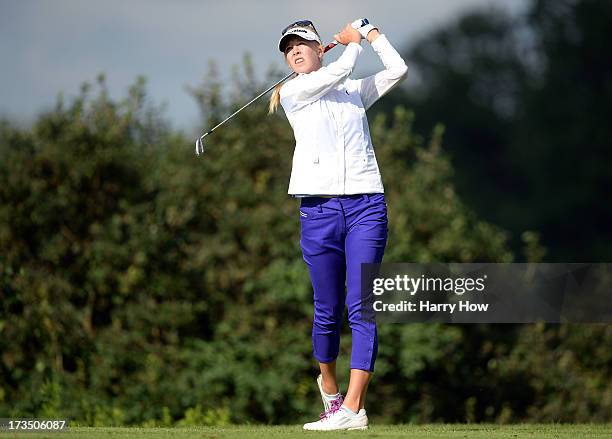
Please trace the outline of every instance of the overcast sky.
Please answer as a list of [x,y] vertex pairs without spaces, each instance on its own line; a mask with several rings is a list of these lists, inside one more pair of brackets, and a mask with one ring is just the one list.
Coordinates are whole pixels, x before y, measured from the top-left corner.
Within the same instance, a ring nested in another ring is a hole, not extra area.
[[[497,5],[515,13],[524,8],[525,0],[371,0],[245,1],[175,0],[0,0],[0,114],[13,120],[29,122],[41,111],[53,105],[60,90],[68,97],[76,95],[82,82],[95,80],[98,73],[105,72],[112,97],[125,96],[128,87],[138,75],[145,75],[148,81],[147,89],[156,104],[167,103],[166,113],[175,127],[192,130],[197,126],[198,110],[193,100],[185,91],[185,85],[195,86],[202,82],[209,60],[215,60],[223,76],[228,77],[232,65],[241,64],[245,52],[252,53],[258,78],[262,79],[272,63],[283,68],[283,60],[277,46],[281,28],[298,19],[312,19],[324,41],[330,41],[343,24],[365,16],[384,33],[399,50],[408,47],[417,37],[473,8]],[[375,72],[382,65],[369,47],[361,56],[353,76],[358,77]],[[335,59],[340,51],[336,48],[328,54],[326,63]]]

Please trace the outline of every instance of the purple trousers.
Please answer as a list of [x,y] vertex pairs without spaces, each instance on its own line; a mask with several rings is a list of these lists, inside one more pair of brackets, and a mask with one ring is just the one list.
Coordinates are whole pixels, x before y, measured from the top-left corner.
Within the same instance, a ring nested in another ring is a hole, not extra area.
[[386,204],[383,194],[344,195],[332,198],[314,197],[302,198],[300,210],[301,228],[301,247],[304,260],[308,266],[314,293],[314,317],[312,339],[314,357],[321,363],[332,363],[339,354],[340,335],[345,305],[348,309],[348,319],[352,334],[351,369],[359,369],[373,372],[378,348],[378,341],[376,323],[372,316],[366,319],[362,314],[362,305],[365,299],[361,291],[361,263],[382,263],[388,233]]

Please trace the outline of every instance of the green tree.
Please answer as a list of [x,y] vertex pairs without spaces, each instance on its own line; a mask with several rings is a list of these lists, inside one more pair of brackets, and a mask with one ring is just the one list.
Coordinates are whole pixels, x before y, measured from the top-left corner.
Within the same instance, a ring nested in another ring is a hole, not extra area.
[[[392,105],[407,104],[416,109],[416,132],[427,132],[435,123],[442,122],[446,129],[445,140],[456,174],[454,181],[461,198],[482,218],[509,230],[512,250],[517,254],[521,245],[521,233],[527,229],[540,231],[550,261],[605,261],[611,258],[610,248],[612,215],[609,204],[603,202],[612,176],[610,172],[610,112],[612,68],[605,43],[610,37],[611,4],[605,1],[579,0],[532,0],[522,15],[512,16],[498,9],[480,10],[469,13],[425,36],[406,51],[405,58],[420,82],[402,97],[398,93]],[[390,111],[383,103],[380,111]]]
[[[12,416],[47,416],[57,413],[88,425],[183,425],[246,422],[294,423],[313,418],[319,405],[311,348],[312,292],[299,247],[298,202],[286,196],[294,139],[283,115],[268,117],[264,101],[252,106],[208,138],[208,151],[201,159],[193,155],[192,140],[170,129],[157,108],[148,105],[142,80],[135,84],[126,98],[118,102],[109,99],[102,77],[93,96],[87,86],[78,98],[41,116],[31,129],[17,129],[4,121],[0,130],[0,412]],[[535,420],[544,397],[550,420],[555,416],[554,387],[538,386],[544,376],[513,361],[528,340],[519,327],[420,325],[380,325],[381,349],[370,399],[373,417],[391,421],[474,420]],[[458,197],[452,183],[452,166],[441,146],[442,130],[436,127],[427,141],[413,132],[413,112],[398,107],[391,116],[378,115],[370,126],[386,186],[390,225],[387,261],[512,261],[505,232],[479,219]],[[243,82],[236,82],[229,103],[212,73],[191,92],[202,106],[204,124],[217,120],[260,89],[247,62]],[[350,340],[345,326],[339,370],[347,371]],[[606,419],[601,413],[584,409],[579,419]],[[550,355],[544,344],[533,364]],[[602,385],[591,388],[592,400],[607,388]],[[537,240],[527,239],[531,253],[537,255]],[[490,365],[504,362],[504,374]],[[603,381],[610,373],[606,369],[596,376]],[[586,374],[592,362],[575,370]],[[575,342],[592,334],[586,330]]]

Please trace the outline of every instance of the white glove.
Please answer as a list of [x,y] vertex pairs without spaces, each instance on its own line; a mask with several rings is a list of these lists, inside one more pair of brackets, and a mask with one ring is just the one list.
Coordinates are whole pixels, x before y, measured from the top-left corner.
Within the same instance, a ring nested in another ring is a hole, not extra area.
[[351,23],[351,25],[354,29],[358,30],[364,39],[367,39],[367,35],[371,30],[375,29],[375,27],[369,23],[368,19],[364,18],[362,19],[358,19]]

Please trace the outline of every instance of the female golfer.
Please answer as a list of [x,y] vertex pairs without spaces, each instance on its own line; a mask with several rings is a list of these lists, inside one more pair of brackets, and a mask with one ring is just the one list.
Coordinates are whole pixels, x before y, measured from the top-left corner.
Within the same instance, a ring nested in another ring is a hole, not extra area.
[[[362,263],[381,263],[387,240],[387,213],[383,186],[372,143],[365,111],[405,77],[407,70],[406,64],[384,35],[363,19],[348,25],[333,38],[347,48],[335,62],[322,66],[324,50],[319,35],[311,21],[304,20],[293,23],[283,30],[278,46],[296,76],[275,90],[270,101],[270,112],[274,111],[280,102],[293,129],[296,142],[288,194],[301,198],[301,249],[309,271],[314,292],[313,355],[319,363],[321,374],[317,379],[325,410],[318,421],[304,424],[306,430],[367,429],[368,421],[364,407],[365,395],[377,354],[378,341],[375,319],[363,315],[362,304],[368,297],[362,297],[360,281]],[[336,376],[336,361],[339,351],[340,333],[345,305],[352,334],[351,370],[348,390],[344,399],[339,391]],[[358,80],[348,79],[362,49],[361,38],[366,38],[386,68],[373,76]]]

